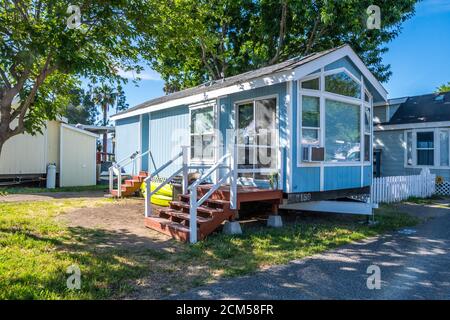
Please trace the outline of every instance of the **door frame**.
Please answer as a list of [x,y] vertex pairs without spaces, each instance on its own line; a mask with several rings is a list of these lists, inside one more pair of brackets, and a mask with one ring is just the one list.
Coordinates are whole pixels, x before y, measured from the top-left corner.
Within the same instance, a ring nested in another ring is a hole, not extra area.
[[[238,127],[239,119],[238,106],[244,104],[249,103],[253,103],[253,110],[255,110],[255,102],[258,100],[271,99],[275,98],[276,101],[275,106],[275,146],[277,157],[276,171],[279,175],[279,180],[282,181],[281,160],[280,144],[279,131],[279,104],[280,100],[279,98],[279,94],[269,94],[271,95],[266,95],[234,101],[233,105],[234,115],[235,113],[234,126],[235,134],[233,143],[237,145]],[[253,168],[254,169],[237,169],[238,173],[253,173],[253,177],[255,173],[270,173],[275,171],[270,168],[261,168],[257,169]],[[254,146],[258,146],[255,143]]]

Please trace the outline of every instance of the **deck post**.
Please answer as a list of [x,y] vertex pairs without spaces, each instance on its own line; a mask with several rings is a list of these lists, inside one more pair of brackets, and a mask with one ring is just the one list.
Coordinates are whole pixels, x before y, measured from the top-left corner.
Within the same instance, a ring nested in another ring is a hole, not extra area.
[[183,174],[182,183],[182,194],[187,194],[188,186],[188,156],[189,158],[188,149],[190,147],[186,146],[182,146],[182,176]]
[[118,180],[117,187],[118,185],[117,194],[118,198],[122,197],[121,196],[122,189],[121,191],[122,184],[121,173],[121,169],[119,166],[118,171]]
[[190,193],[190,210],[189,208],[190,216],[190,243],[194,245],[197,241],[197,187],[193,188],[192,189]]
[[113,185],[114,181],[113,183],[114,176],[112,167],[110,167],[109,170],[109,190],[111,194],[113,190]]
[[237,158],[237,144],[234,144],[232,149],[231,164],[230,168],[231,172],[230,177],[230,209],[235,210],[237,209],[237,170],[238,166],[237,163],[238,159]]
[[149,182],[145,182],[145,190],[146,188],[145,197],[145,217],[149,217],[152,215],[151,196],[150,197],[151,189],[151,176],[150,174],[148,181]]

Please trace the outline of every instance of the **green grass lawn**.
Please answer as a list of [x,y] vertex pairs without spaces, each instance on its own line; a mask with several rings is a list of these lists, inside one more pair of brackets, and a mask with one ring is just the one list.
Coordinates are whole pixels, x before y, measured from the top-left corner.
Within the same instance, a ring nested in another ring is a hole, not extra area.
[[[157,298],[170,292],[188,289],[217,278],[247,274],[266,266],[285,263],[376,234],[415,224],[419,221],[386,205],[377,211],[378,224],[370,227],[353,219],[336,219],[331,216],[301,219],[280,229],[270,229],[263,227],[244,228],[244,235],[238,236],[212,235],[205,241],[192,246],[168,241],[164,250],[145,249],[131,250],[121,246],[111,247],[106,245],[113,235],[103,230],[68,227],[56,217],[68,210],[90,206],[102,206],[111,201],[107,199],[89,200],[57,200],[46,202],[8,203],[0,204],[0,299],[97,299],[120,298],[132,293],[136,283],[145,278],[154,279],[149,283],[159,290],[153,297]],[[81,290],[73,291],[66,288],[66,268],[73,264],[79,265],[82,276]],[[201,272],[189,272],[197,269]]]
[[35,187],[6,187],[0,188],[0,195],[15,194],[26,194],[35,193],[52,192],[56,193],[57,192],[71,192],[94,191],[99,191],[104,190],[106,191],[109,187],[105,184],[101,184],[97,185],[88,186],[74,187],[64,187],[51,189]]

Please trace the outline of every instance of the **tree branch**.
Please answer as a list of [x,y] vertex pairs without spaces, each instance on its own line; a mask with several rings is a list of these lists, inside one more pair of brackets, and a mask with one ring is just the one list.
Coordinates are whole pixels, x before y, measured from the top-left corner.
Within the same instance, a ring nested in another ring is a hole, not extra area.
[[282,10],[279,29],[279,33],[277,49],[275,54],[273,58],[269,61],[269,65],[273,64],[278,61],[280,57],[284,43],[286,32],[286,24],[287,16],[288,4],[288,0],[283,0],[282,3]]
[[26,99],[21,102],[18,108],[14,110],[12,114],[10,119],[12,120],[19,117],[18,124],[15,129],[10,131],[9,137],[22,133],[24,130],[24,119],[27,112],[30,106],[34,100],[38,90],[47,77],[49,75],[56,70],[56,66],[48,67],[51,59],[51,54],[49,54],[43,67],[36,79],[31,90]]
[[7,88],[10,89],[11,87],[11,83],[10,83],[6,74],[4,70],[0,67],[0,75],[4,82]]

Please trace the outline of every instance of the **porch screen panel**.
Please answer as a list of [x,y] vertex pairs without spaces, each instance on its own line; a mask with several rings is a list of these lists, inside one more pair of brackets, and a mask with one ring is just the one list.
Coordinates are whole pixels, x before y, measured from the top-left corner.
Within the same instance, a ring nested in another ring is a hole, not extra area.
[[325,103],[325,157],[326,161],[339,162],[343,162],[360,161],[360,145],[361,141],[360,122],[360,106],[327,99]]
[[254,158],[254,151],[252,145],[254,144],[255,134],[254,117],[253,110],[254,106],[253,103],[247,103],[238,106],[238,133],[237,138],[239,147],[238,148],[238,167],[241,169],[246,169],[253,168]]
[[276,146],[276,99],[255,100],[255,115],[256,137],[256,144],[255,148],[257,149],[256,160],[256,168],[276,168],[276,157],[277,153]]

